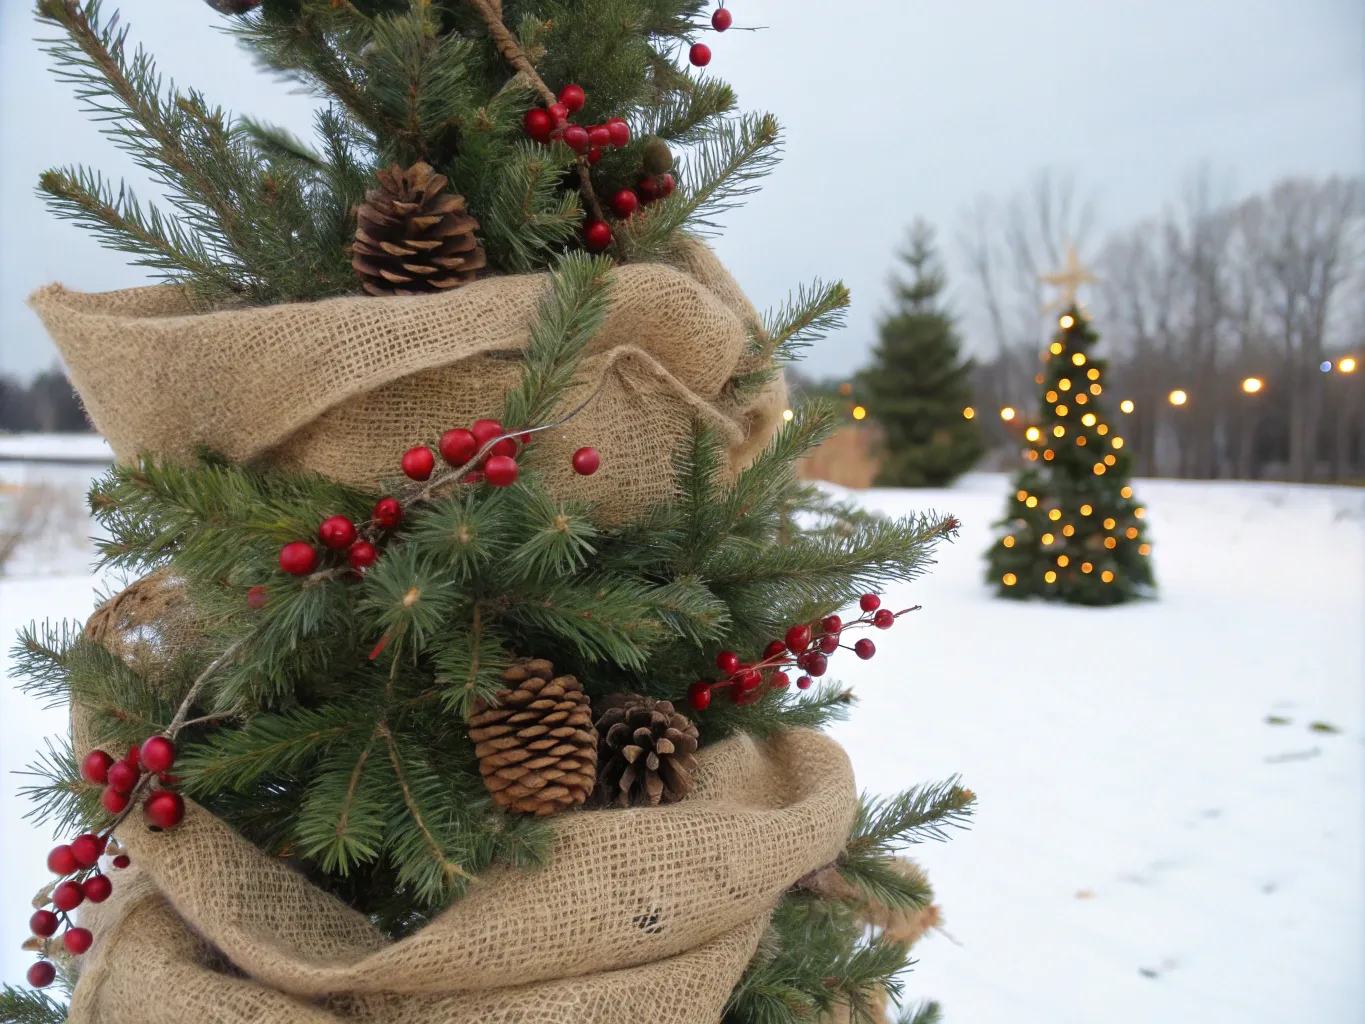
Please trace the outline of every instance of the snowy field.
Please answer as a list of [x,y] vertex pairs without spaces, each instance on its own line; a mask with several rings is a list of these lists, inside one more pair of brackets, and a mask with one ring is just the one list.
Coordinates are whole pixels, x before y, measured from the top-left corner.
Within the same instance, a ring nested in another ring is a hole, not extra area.
[[[907,992],[943,1002],[948,1024],[1283,1024],[1352,1024],[1365,1018],[1365,749],[1362,745],[1362,692],[1365,682],[1365,491],[1304,486],[1138,481],[1137,491],[1148,507],[1161,600],[1113,609],[1077,609],[995,601],[981,579],[982,552],[1005,500],[1006,478],[982,473],[947,491],[864,492],[866,505],[892,514],[933,507],[959,516],[965,527],[930,578],[887,599],[895,606],[924,605],[877,641],[881,652],[873,662],[834,662],[863,699],[851,722],[838,728],[865,788],[885,792],[959,772],[981,799],[973,829],[916,850],[938,888],[947,930],[924,939]],[[0,632],[7,638],[34,617],[85,617],[94,585],[83,572],[90,550],[49,540],[19,554],[0,584]],[[28,828],[8,773],[0,799],[0,978],[18,982],[31,957],[17,949],[26,934],[29,895],[48,879],[42,862],[49,838]],[[43,736],[64,728],[64,716],[0,688],[0,769],[22,769]],[[0,502],[39,480],[77,496],[91,469],[0,464]]]

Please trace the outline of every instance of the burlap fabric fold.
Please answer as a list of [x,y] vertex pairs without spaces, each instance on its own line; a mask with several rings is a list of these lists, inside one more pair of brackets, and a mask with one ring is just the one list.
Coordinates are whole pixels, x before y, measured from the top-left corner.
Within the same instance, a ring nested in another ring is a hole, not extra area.
[[[391,298],[349,297],[313,302],[195,311],[186,289],[172,285],[83,294],[52,284],[29,297],[58,347],[91,418],[123,462],[145,452],[185,458],[204,445],[234,461],[307,469],[367,489],[397,475],[400,453],[414,444],[435,442],[443,431],[501,413],[504,393],[518,382],[533,311],[548,286],[547,274],[491,277],[439,295]],[[787,393],[780,377],[754,399],[738,400],[726,382],[755,366],[747,351],[757,315],[736,284],[705,245],[688,240],[670,264],[627,265],[614,269],[612,312],[588,351],[576,386],[559,407],[564,412],[602,386],[591,406],[567,425],[539,436],[532,457],[555,493],[595,501],[602,520],[619,521],[670,495],[674,481],[673,456],[697,417],[713,426],[729,447],[732,472],[752,462],[780,423]],[[602,467],[592,478],[573,475],[569,455],[586,444],[601,451]]]

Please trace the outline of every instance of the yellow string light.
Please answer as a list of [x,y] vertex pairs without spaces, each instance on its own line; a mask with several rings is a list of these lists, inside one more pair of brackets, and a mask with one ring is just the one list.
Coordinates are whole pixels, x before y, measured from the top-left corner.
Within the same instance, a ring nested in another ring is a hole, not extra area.
[[1096,428],[1097,433],[1101,435],[1101,436],[1105,435],[1109,432],[1109,428],[1106,424],[1100,423]]
[[970,420],[974,418],[975,414],[974,408],[970,407],[966,407],[963,411],[963,415],[965,419]]
[[1112,518],[1106,518],[1103,522],[1104,529],[1111,530],[1115,527],[1116,521]]
[[1085,446],[1087,442],[1087,438],[1083,435],[1078,435],[1076,439],[1077,445],[1081,446]]
[[1245,393],[1251,394],[1259,392],[1263,386],[1263,381],[1255,377],[1249,377],[1243,380],[1241,387]]
[[1011,534],[1004,537],[1002,542],[1004,547],[1011,548],[1015,546],[1015,539]]
[[1086,358],[1083,353],[1078,352],[1073,354],[1072,359],[1073,364],[1077,366],[1085,365]]
[[1058,416],[1065,416],[1068,414],[1068,410],[1067,406],[1063,404],[1060,404],[1055,407],[1056,412]]
[[1114,466],[1116,463],[1116,457],[1112,454],[1106,454],[1104,457],[1104,463],[1109,466]]
[[1143,543],[1145,544],[1140,545],[1139,550],[1140,555],[1145,556],[1149,555],[1151,548],[1150,544]]
[[867,410],[862,405],[856,405],[852,411],[853,419],[861,421],[867,416]]
[[1016,496],[1017,500],[1021,501],[1025,501],[1029,496],[1026,490],[1021,489],[1017,492]]
[[1092,395],[1099,396],[1102,392],[1102,387],[1097,383],[1090,385],[1089,390]]
[[1086,562],[1081,565],[1082,572],[1088,574],[1093,571],[1093,566],[1091,562]]
[[1053,435],[1059,438],[1065,436],[1065,426],[1058,424],[1053,427]]
[[1034,442],[1038,441],[1041,436],[1041,432],[1039,428],[1035,426],[1027,428],[1026,433],[1026,437],[1029,441]]
[[1068,566],[1070,562],[1069,556],[1062,554],[1057,557],[1056,561],[1058,566],[1064,568]]
[[1126,537],[1131,540],[1136,539],[1139,533],[1138,529],[1135,527],[1129,527],[1125,532]]
[[1038,502],[1038,498],[1035,496],[1030,496],[1025,499],[1025,503],[1028,508],[1033,508],[1037,506]]
[[1058,382],[1058,388],[1062,391],[1069,391],[1071,387],[1071,382],[1069,378],[1064,378]]
[[1061,519],[1062,513],[1060,509],[1053,508],[1049,511],[1048,515],[1050,520],[1055,522]]
[[1058,393],[1054,390],[1049,390],[1045,396],[1045,400],[1050,403],[1055,403],[1058,399]]
[[1124,443],[1122,437],[1114,436],[1110,442],[1112,447],[1116,449],[1121,449]]
[[1168,396],[1168,400],[1172,406],[1182,406],[1188,401],[1188,395],[1184,390],[1176,389],[1171,392]]
[[1103,475],[1106,471],[1106,467],[1101,463],[1096,463],[1093,467],[1094,475]]
[[1064,537],[1070,537],[1075,533],[1074,526],[1067,524],[1062,527],[1062,533]]
[[1063,346],[1060,342],[1053,342],[1050,346],[1049,352],[1054,355],[1062,354]]
[[1087,372],[1087,377],[1092,381],[1097,381],[1100,376],[1100,370],[1096,367],[1091,367]]
[[1069,329],[1074,325],[1075,321],[1071,315],[1065,313],[1059,320],[1059,324],[1062,329]]
[[1041,536],[1041,543],[1045,546],[1051,545],[1055,540],[1054,534],[1047,533]]
[[1145,508],[1141,507],[1137,507],[1134,511],[1134,516],[1140,519],[1145,516]]
[[1117,540],[1113,537],[1106,537],[1103,545],[1108,549],[1114,549],[1117,545]]
[[1088,401],[1088,396],[1083,392],[1079,392],[1074,397],[1074,401],[1079,405],[1085,405]]
[[1039,457],[1037,450],[1030,450],[1027,454],[1028,459],[1031,461],[1037,461]]
[[1091,505],[1087,503],[1088,504],[1083,504],[1080,508],[1080,512],[1083,516],[1087,516],[1092,513],[1093,509]]
[[1106,583],[1112,582],[1114,578],[1114,572],[1106,570],[1101,573],[1101,580]]
[[1340,360],[1337,367],[1339,371],[1343,373],[1351,373],[1355,371],[1357,364],[1356,358],[1347,356]]
[[1000,414],[1001,419],[1008,422],[1014,419],[1017,411],[1012,407],[1007,406],[1001,409]]
[[1055,455],[1052,449],[1047,449],[1044,453],[1044,460],[1050,461],[1054,459]]
[[1082,416],[1082,422],[1086,427],[1093,426],[1095,423],[1097,418],[1094,413],[1088,412]]
[[1003,583],[1007,586],[1012,586],[1017,582],[1017,577],[1012,573],[1006,573],[1002,578]]
[[1123,498],[1131,498],[1133,493],[1131,486],[1124,486],[1120,493]]
[[1057,576],[1057,572],[1049,570],[1044,574],[1045,582],[1049,584],[1055,583]]
[[1121,401],[1120,406],[1121,411],[1126,414],[1131,414],[1134,410],[1134,401],[1125,399],[1126,400]]
[[791,422],[794,417],[794,411],[791,409],[783,409],[782,417],[785,422]]

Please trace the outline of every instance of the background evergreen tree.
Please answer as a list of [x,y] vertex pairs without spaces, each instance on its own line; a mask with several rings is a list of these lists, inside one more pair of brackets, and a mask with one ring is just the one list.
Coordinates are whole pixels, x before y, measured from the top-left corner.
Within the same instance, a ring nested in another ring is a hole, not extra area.
[[988,552],[988,578],[1002,596],[1020,599],[1032,596],[1090,605],[1116,604],[1140,595],[1153,584],[1144,525],[1145,510],[1136,499],[1131,484],[1132,456],[1123,439],[1108,423],[1102,398],[1107,362],[1092,357],[1098,336],[1079,307],[1072,304],[1059,320],[1059,328],[1043,358],[1045,370],[1036,377],[1043,390],[1038,421],[1026,428],[1025,466],[1015,478],[1006,518],[997,524],[1006,530]]
[[974,364],[960,355],[961,342],[951,316],[939,302],[946,283],[930,226],[919,221],[911,230],[908,248],[899,256],[910,276],[894,281],[896,309],[882,321],[872,366],[858,375],[856,391],[884,432],[884,450],[877,483],[884,486],[945,486],[971,467],[983,455],[984,447],[976,421],[964,417],[964,410],[972,404],[969,378]]

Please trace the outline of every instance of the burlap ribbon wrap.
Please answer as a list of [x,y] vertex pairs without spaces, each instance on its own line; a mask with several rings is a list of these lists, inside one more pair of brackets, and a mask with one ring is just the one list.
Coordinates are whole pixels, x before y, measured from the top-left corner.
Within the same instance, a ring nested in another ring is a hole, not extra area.
[[[172,285],[83,294],[53,284],[29,298],[56,343],[92,420],[123,462],[146,452],[186,458],[205,446],[236,462],[312,470],[345,483],[370,489],[397,475],[400,455],[414,444],[433,443],[444,430],[500,415],[505,391],[518,382],[534,309],[547,288],[547,274],[489,277],[442,295],[397,298],[349,297],[312,302],[194,311],[188,291]],[[611,313],[593,340],[561,412],[601,389],[588,408],[564,426],[539,436],[534,460],[555,493],[596,502],[602,521],[621,521],[672,495],[677,448],[698,418],[712,426],[728,446],[732,472],[750,464],[780,425],[787,392],[780,377],[756,397],[737,398],[727,384],[734,375],[756,368],[749,346],[757,315],[735,282],[703,244],[688,240],[677,252],[675,265],[631,264],[614,270]],[[573,475],[569,455],[584,444],[599,449],[603,466],[592,478]]]

